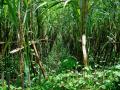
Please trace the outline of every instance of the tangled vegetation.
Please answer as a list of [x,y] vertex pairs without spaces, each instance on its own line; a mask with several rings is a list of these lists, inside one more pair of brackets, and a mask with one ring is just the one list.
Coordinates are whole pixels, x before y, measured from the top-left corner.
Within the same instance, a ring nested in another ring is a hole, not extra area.
[[0,0],[0,90],[119,90],[120,88],[120,0]]

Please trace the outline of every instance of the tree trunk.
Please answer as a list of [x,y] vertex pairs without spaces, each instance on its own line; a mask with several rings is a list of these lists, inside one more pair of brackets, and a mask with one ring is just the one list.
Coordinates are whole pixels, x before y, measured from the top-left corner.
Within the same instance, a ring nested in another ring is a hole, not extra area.
[[[18,44],[19,48],[23,47],[24,45],[24,40],[25,42],[24,37],[24,31],[23,33],[24,27],[22,23],[22,16],[21,12],[22,10],[23,2],[24,1],[20,0],[19,4],[18,17],[19,21],[19,25],[18,38]],[[20,56],[19,59],[20,57],[20,69],[21,83],[22,89],[24,90],[24,55],[22,51],[19,52]]]
[[80,5],[81,13],[81,32],[80,30],[81,34],[82,45],[83,57],[83,62],[85,67],[89,66],[88,65],[87,53],[86,48],[86,34],[87,24],[86,26],[87,22],[88,10],[88,0],[81,0],[81,7]]

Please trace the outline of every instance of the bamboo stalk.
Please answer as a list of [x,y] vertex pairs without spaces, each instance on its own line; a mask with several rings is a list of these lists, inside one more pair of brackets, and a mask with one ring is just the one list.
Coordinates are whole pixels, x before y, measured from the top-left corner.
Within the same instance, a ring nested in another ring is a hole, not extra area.
[[[22,17],[21,13],[23,1],[21,0],[20,0],[19,5],[18,16],[19,22],[19,26],[18,37],[18,41],[19,47],[23,47],[24,45],[23,46],[24,42],[24,35],[23,28],[24,30],[22,22]],[[21,83],[22,89],[24,90],[24,55],[22,51],[20,49],[19,55],[20,53],[20,69]]]
[[81,11],[81,32],[80,30],[81,34],[82,45],[83,57],[83,62],[85,67],[89,66],[88,65],[88,61],[86,47],[86,34],[87,24],[86,26],[87,22],[88,10],[88,0],[81,0],[81,7],[80,5]]
[[45,78],[46,78],[45,69],[42,64],[42,63],[38,54],[37,49],[35,45],[34,40],[32,43],[35,53],[37,60],[36,58],[36,62],[39,66],[41,70],[44,77]]
[[2,83],[2,84],[3,89],[5,85],[3,84],[5,84],[4,79],[4,73],[3,71],[1,75],[2,79],[1,77]]

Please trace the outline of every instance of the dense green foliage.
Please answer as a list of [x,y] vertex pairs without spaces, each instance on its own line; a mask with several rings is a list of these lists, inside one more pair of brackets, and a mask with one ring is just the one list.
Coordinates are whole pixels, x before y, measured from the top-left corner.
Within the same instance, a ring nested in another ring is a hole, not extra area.
[[[82,14],[82,0],[0,0],[0,89],[6,90],[8,88],[19,90],[25,88],[25,90],[78,90],[82,89],[83,90],[120,90],[120,29],[120,0],[89,0],[87,6],[88,12],[85,18],[86,22],[83,22]],[[87,39],[87,45],[86,47],[88,56],[88,60],[89,66],[84,68],[82,48],[81,37],[83,33],[82,28],[83,23],[85,24],[85,32]]]

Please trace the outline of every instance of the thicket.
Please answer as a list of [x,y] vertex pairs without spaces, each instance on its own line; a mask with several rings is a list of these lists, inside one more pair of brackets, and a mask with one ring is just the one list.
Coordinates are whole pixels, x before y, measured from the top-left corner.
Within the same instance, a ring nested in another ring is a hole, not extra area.
[[[0,3],[0,89],[7,90],[5,89],[16,90],[23,89],[27,90],[31,89],[36,90],[98,90],[120,90],[120,28],[120,0],[1,0]],[[87,59],[85,62],[84,54],[82,50],[83,46],[82,35],[85,34],[86,38],[86,45],[85,49],[87,50]]]

